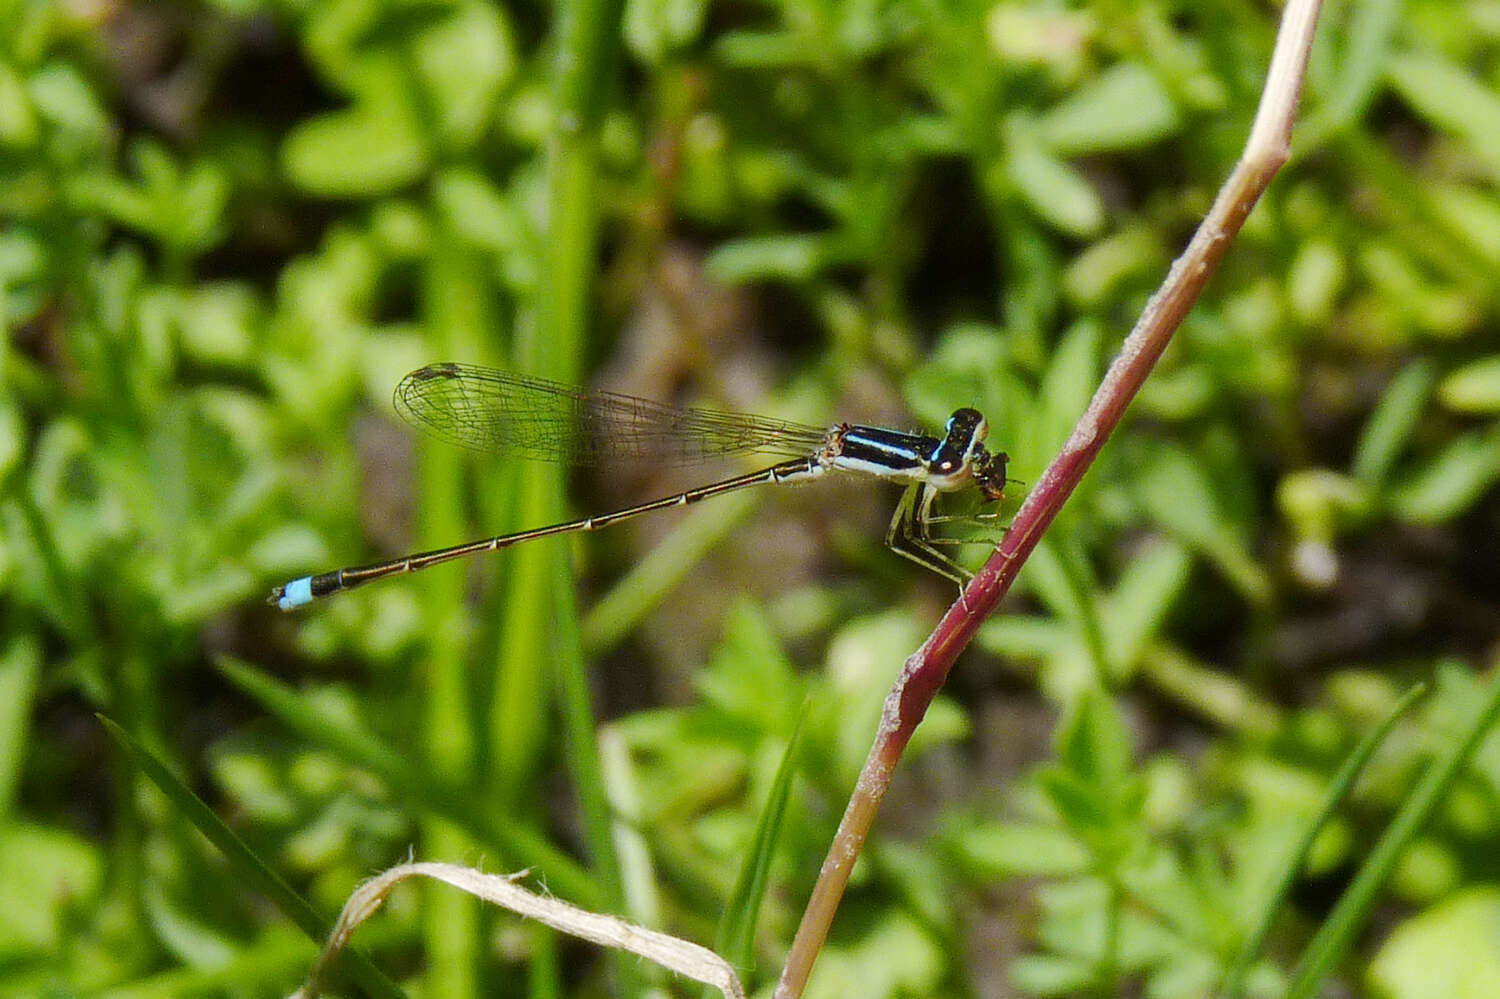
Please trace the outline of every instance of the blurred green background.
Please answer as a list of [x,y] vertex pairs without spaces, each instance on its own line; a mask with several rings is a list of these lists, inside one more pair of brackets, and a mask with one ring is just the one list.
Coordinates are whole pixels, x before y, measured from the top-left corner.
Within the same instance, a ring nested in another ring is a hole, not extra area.
[[[682,470],[626,467],[578,473],[485,459],[420,439],[393,416],[389,391],[404,372],[434,360],[477,361],[648,397],[820,423],[842,419],[930,429],[963,404],[982,408],[1024,494],[1080,414],[1111,355],[1240,154],[1269,57],[1277,12],[1249,3],[640,0],[573,6],[446,0],[0,3],[0,738],[0,996],[285,995],[307,970],[316,948],[112,743],[96,712],[122,725],[325,915],[366,875],[411,854],[532,874],[558,896],[710,943],[726,910],[758,825],[775,832],[764,903],[737,963],[753,988],[772,982],[896,671],[953,597],[952,587],[882,549],[893,489],[859,481],[753,492],[356,591],[292,616],[264,604],[269,587],[290,577],[650,499],[697,481]],[[1269,907],[1269,941],[1246,978],[1252,995],[1279,995],[1316,930],[1424,772],[1476,718],[1500,635],[1500,3],[1374,0],[1326,9],[1288,164],[1126,420],[918,731],[812,981],[815,997],[1212,995]],[[1500,740],[1466,757],[1365,918],[1336,995],[1500,996]],[[414,997],[687,995],[694,989],[431,888],[401,893],[359,942]],[[1436,679],[1434,693],[1396,724],[1312,848],[1284,904],[1269,894],[1342,763],[1415,681]],[[775,775],[806,704],[784,813]]]

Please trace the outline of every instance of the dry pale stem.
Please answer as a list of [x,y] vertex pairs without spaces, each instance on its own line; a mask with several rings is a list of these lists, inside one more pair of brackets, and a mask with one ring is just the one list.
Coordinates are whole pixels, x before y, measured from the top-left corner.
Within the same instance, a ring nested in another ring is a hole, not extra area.
[[564,933],[604,946],[634,953],[693,980],[713,986],[732,999],[743,999],[744,992],[731,965],[705,947],[607,915],[588,912],[549,896],[536,894],[516,883],[525,874],[497,875],[447,863],[410,863],[392,867],[359,887],[350,897],[307,982],[291,999],[316,999],[325,973],[360,924],[374,914],[397,883],[411,877],[426,877],[439,880]]
[[775,994],[776,999],[799,999],[901,753],[959,655],[1011,586],[1020,568],[1110,436],[1261,195],[1289,155],[1290,136],[1321,1],[1291,0],[1285,11],[1258,113],[1241,159],[1183,254],[1174,262],[1161,288],[1151,299],[1060,454],[1052,461],[1018,512],[1004,540],[924,644],[909,658],[888,697],[880,728],[805,911]]

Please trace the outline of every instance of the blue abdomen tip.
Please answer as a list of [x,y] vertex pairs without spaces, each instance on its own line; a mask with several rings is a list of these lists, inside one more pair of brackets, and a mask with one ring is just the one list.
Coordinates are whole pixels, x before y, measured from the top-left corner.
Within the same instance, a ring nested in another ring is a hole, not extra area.
[[278,601],[278,606],[285,611],[308,604],[312,601],[311,577],[302,577],[286,584]]

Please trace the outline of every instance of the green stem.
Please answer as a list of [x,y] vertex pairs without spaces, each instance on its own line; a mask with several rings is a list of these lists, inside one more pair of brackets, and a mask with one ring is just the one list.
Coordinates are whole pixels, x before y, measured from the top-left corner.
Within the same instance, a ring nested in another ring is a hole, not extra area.
[[[623,0],[563,0],[557,5],[553,132],[548,146],[544,274],[531,323],[523,323],[515,341],[514,360],[520,369],[567,382],[580,381],[584,343],[590,323],[599,223],[598,142],[617,53]],[[548,663],[561,710],[565,750],[578,791],[588,849],[609,910],[625,912],[624,893],[601,770],[567,543],[559,540],[532,545],[515,559],[505,617],[500,683],[496,693],[496,726],[497,771],[510,787],[518,787],[538,763],[544,713],[536,709],[544,699]],[[556,470],[534,467],[523,472],[519,515],[527,523],[550,523],[564,515],[561,482]],[[620,995],[637,996],[643,988],[635,961],[617,954],[612,961]]]
[[[444,571],[421,587],[424,619],[431,622],[424,666],[413,679],[423,703],[426,758],[433,770],[460,787],[477,786],[478,741],[473,715],[470,658],[472,647],[464,627],[464,573]],[[437,245],[424,276],[423,310],[429,330],[443,357],[468,357],[498,326],[487,295],[487,278],[475,257],[449,232]],[[424,885],[423,928],[427,957],[425,988],[429,994],[462,999],[480,994],[480,970],[484,964],[480,908],[476,900],[439,883]],[[426,449],[422,454],[419,537],[422,548],[435,547],[466,533],[463,461],[453,449]],[[423,852],[428,857],[458,862],[500,847],[500,843],[475,838],[472,828],[430,811],[422,819]],[[501,863],[519,866],[519,858],[505,855]]]

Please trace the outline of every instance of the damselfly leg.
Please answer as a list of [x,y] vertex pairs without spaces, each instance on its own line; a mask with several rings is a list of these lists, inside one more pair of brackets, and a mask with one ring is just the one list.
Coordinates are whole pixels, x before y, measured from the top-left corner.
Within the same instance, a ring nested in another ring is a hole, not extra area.
[[934,515],[928,518],[927,523],[929,528],[935,525],[955,525],[974,529],[965,536],[947,536],[929,533],[928,544],[944,546],[958,546],[976,544],[998,544],[1008,530],[1006,526],[992,526],[1002,519],[1002,510],[996,510]]
[[932,505],[938,493],[925,483],[920,482],[909,485],[903,493],[888,529],[885,542],[894,552],[963,587],[973,577],[973,573],[933,545],[933,537],[929,527]]

